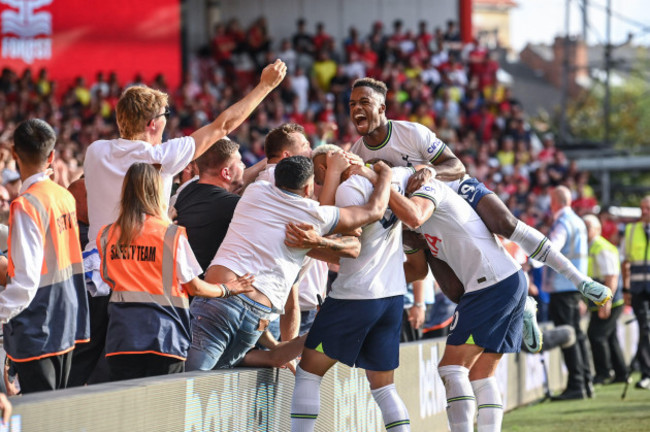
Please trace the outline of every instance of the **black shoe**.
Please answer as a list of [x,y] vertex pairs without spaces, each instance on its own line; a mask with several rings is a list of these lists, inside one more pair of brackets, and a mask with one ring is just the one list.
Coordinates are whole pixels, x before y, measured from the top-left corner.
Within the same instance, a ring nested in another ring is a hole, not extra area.
[[650,377],[645,377],[638,381],[635,386],[637,389],[641,389],[650,390]]
[[593,380],[593,384],[596,385],[603,385],[609,382],[610,381],[610,377],[599,376],[595,376]]
[[573,390],[567,389],[559,395],[550,397],[552,401],[577,400],[582,399],[586,399],[587,396],[583,390]]
[[610,383],[610,384],[619,383],[624,383],[628,382],[629,378],[625,377],[626,376],[616,376]]
[[607,375],[596,375],[593,379],[593,384],[596,385],[608,384],[609,383],[614,379],[614,371],[609,371],[611,372]]
[[595,396],[594,387],[591,381],[588,381],[585,386],[586,394],[587,397],[591,399],[592,398]]

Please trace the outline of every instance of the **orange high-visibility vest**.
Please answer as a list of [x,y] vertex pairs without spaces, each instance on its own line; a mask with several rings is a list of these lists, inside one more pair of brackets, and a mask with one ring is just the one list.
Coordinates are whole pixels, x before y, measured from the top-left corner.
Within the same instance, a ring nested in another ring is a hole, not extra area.
[[[41,266],[41,274],[37,292],[29,306],[4,326],[4,346],[10,359],[17,362],[25,362],[62,354],[74,349],[75,343],[90,341],[90,333],[87,296],[85,286],[83,263],[76,214],[75,200],[69,192],[52,181],[48,179],[33,184],[25,192],[11,203],[10,218],[10,227],[15,213],[19,208],[34,221],[40,232],[44,248],[43,263],[34,263]],[[9,249],[8,272],[9,279],[15,276],[15,267],[12,258],[13,247],[20,247],[20,239],[13,239],[10,231],[8,242]]]
[[188,294],[178,281],[176,270],[176,252],[180,236],[185,235],[185,229],[156,217],[147,216],[140,232],[129,245],[119,245],[120,228],[114,225],[109,225],[102,228],[97,239],[97,246],[101,260],[101,277],[112,289],[109,305],[109,320],[106,343],[106,355],[135,354],[155,354],[184,360],[191,341],[189,302]]

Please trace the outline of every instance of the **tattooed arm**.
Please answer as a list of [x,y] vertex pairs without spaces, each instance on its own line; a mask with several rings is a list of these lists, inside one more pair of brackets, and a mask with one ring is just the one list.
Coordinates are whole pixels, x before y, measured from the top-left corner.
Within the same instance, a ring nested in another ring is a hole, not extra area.
[[310,224],[288,224],[286,230],[285,244],[290,247],[305,248],[311,249],[308,255],[313,258],[328,262],[338,263],[340,257],[347,258],[356,258],[360,252],[360,242],[356,236],[333,236],[323,237],[316,232]]

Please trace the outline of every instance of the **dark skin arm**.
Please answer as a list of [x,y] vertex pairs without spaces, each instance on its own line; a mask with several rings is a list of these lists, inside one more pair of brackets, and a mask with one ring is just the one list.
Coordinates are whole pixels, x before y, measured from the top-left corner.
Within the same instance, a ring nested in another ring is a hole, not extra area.
[[433,165],[437,173],[436,178],[441,181],[453,181],[462,178],[466,172],[464,165],[448,147],[446,147],[442,154],[434,161]]

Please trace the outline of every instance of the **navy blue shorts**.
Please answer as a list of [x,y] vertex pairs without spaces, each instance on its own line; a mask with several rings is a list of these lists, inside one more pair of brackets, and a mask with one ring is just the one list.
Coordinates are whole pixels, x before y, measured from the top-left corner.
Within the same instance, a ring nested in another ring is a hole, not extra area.
[[399,365],[399,347],[404,297],[400,295],[380,299],[358,300],[345,300],[328,297],[316,316],[305,343],[305,347],[319,351],[331,358],[352,367],[358,367],[373,371],[388,371],[396,369]]
[[480,182],[475,178],[471,177],[461,182],[458,188],[458,193],[465,201],[469,203],[474,210],[476,210],[476,207],[480,200],[485,196],[494,193],[486,187],[484,183]]
[[523,324],[523,314],[528,288],[525,276],[522,270],[496,284],[478,291],[467,293],[462,296],[454,314],[447,340],[448,345],[474,344],[482,348],[489,353],[506,353],[519,352],[522,340]]

